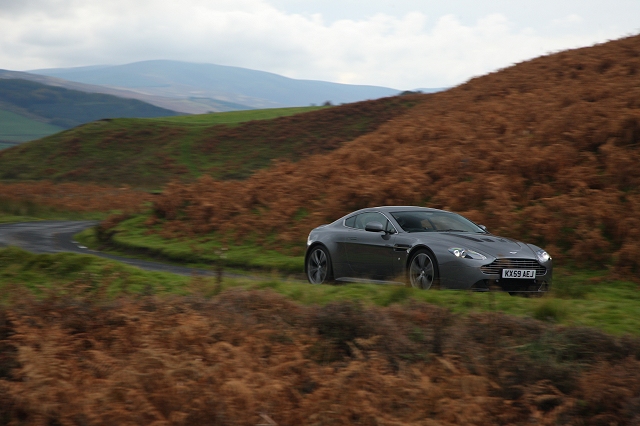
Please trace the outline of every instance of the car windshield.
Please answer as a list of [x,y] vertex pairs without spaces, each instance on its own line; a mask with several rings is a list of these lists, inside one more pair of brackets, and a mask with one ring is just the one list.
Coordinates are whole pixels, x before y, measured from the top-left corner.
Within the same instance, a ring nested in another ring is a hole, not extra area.
[[460,215],[453,213],[441,211],[402,211],[400,212],[392,212],[391,214],[405,232],[411,233],[416,232],[457,232],[486,233],[484,230],[469,220]]

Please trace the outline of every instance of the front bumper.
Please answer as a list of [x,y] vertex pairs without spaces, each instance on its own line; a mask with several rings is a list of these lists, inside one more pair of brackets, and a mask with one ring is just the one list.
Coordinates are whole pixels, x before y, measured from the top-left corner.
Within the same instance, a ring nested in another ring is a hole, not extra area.
[[519,279],[484,279],[476,282],[470,289],[473,291],[477,291],[482,292],[495,290],[508,292],[511,293],[546,293],[550,288],[550,282],[544,279],[527,280]]
[[[503,291],[511,293],[544,293],[548,291],[552,283],[552,266],[551,261],[541,265],[537,260],[527,259],[498,259],[489,264],[481,261],[465,260],[463,261],[453,261],[440,265],[441,288],[458,289],[477,291]],[[503,268],[530,269],[536,269],[536,275],[535,279],[524,279],[502,278],[502,272]]]

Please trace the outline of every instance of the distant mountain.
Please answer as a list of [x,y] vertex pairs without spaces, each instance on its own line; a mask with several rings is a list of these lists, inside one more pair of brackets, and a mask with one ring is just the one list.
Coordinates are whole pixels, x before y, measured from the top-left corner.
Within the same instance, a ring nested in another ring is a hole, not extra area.
[[84,92],[51,86],[28,80],[0,78],[0,123],[4,123],[0,129],[0,140],[17,142],[31,139],[32,137],[42,137],[57,131],[100,119],[134,117],[140,118],[174,116],[178,113],[164,109],[133,99],[125,99],[109,95]]
[[329,102],[334,104],[347,103],[396,95],[400,90],[385,87],[343,84],[311,80],[298,80],[271,73],[243,68],[210,64],[200,64],[163,60],[154,60],[115,66],[95,66],[87,67],[35,70],[30,73],[53,77],[90,85],[97,85],[133,91],[139,94],[201,104],[210,111],[220,111],[217,103],[228,104],[236,109],[299,106]]
[[131,90],[114,88],[105,86],[85,84],[81,83],[48,76],[17,71],[4,70],[0,69],[0,79],[20,79],[37,82],[46,85],[91,93],[101,93],[128,99],[136,99],[158,107],[181,113],[192,114],[200,114],[214,111],[218,112],[223,111],[246,110],[252,108],[245,105],[235,104],[222,101],[217,101],[210,99],[196,99],[192,100],[186,99],[172,98],[142,94]]

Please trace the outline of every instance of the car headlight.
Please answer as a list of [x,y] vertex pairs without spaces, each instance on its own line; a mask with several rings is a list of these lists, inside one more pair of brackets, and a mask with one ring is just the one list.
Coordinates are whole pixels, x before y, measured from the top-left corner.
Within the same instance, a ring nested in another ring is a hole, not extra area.
[[537,259],[542,263],[549,262],[547,261],[551,260],[551,256],[544,250],[541,249],[536,252]]
[[488,258],[482,254],[472,250],[462,248],[458,248],[454,247],[455,248],[449,248],[449,252],[455,256],[461,258],[471,259],[478,260],[484,260]]

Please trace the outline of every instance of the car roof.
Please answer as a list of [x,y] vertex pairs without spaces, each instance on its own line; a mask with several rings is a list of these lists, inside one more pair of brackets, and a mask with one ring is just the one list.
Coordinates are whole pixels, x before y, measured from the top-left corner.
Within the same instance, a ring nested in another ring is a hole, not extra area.
[[443,211],[441,210],[432,208],[415,206],[376,206],[378,207],[373,207],[361,209],[353,212],[348,215],[356,213],[371,211],[393,212],[400,211]]

